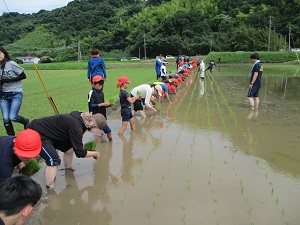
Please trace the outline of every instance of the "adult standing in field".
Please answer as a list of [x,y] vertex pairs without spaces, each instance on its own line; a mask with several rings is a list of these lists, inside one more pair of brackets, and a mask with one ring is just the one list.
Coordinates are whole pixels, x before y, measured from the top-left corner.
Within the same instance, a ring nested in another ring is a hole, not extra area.
[[35,181],[28,177],[23,175],[18,175],[7,179],[0,184],[0,225],[24,225],[30,216],[34,206],[40,199],[42,195],[42,188]]
[[85,150],[82,142],[83,134],[87,131],[85,130],[91,131],[98,136],[102,136],[102,129],[107,125],[105,117],[99,113],[93,115],[89,112],[82,112],[74,111],[68,114],[62,114],[36,119],[28,124],[28,128],[35,130],[40,134],[42,142],[42,148],[39,155],[45,160],[47,166],[45,172],[46,186],[51,189],[54,188],[54,182],[58,167],[61,163],[61,160],[56,150],[57,149],[64,153],[63,157],[64,161],[65,167],[71,169],[74,152],[78,158],[83,158],[92,157],[96,159],[100,157],[100,154],[96,151],[89,151]]
[[158,58],[157,57],[155,67],[156,75],[156,79],[159,80],[161,76],[161,69],[163,56],[161,53]]
[[88,67],[87,76],[89,81],[92,82],[92,78],[97,75],[99,75],[105,79],[106,79],[106,69],[104,61],[99,55],[99,50],[96,48],[92,48],[92,53],[91,51],[92,56],[91,57],[88,61]]
[[27,78],[24,72],[24,69],[19,66],[16,62],[12,61],[7,51],[0,45],[0,61],[1,65],[0,88],[0,104],[4,126],[8,135],[14,136],[15,134],[14,128],[12,122],[17,122],[23,124],[25,129],[29,123],[29,119],[19,115],[19,111],[21,107],[22,103],[23,95],[22,80]]
[[249,74],[250,82],[248,93],[247,95],[249,102],[251,110],[258,109],[259,103],[259,96],[258,98],[260,87],[261,89],[261,80],[263,71],[263,67],[260,61],[260,58],[258,54],[256,53],[254,53],[250,55],[250,58],[253,63],[254,63],[251,70]]
[[198,69],[200,73],[200,76],[201,80],[204,80],[205,69],[205,65],[203,60],[201,57],[199,60],[199,68]]
[[25,167],[24,162],[36,157],[40,154],[41,149],[42,145],[41,138],[38,132],[30,129],[27,129],[19,132],[17,136],[4,136],[0,137],[0,184],[6,179],[12,176],[14,169],[17,165],[20,170]]

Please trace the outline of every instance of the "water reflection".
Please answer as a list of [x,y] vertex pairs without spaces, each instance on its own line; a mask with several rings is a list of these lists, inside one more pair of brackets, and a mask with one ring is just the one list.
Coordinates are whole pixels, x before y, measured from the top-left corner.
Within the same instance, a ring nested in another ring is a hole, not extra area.
[[204,94],[204,89],[205,91],[204,86],[204,80],[200,79],[199,78],[200,88],[201,86],[200,91],[200,95],[203,96]]
[[[300,103],[297,97],[300,85],[298,77],[263,77],[263,84],[260,95],[261,101],[259,110],[250,111],[245,93],[245,85],[248,81],[248,77],[220,76],[217,70],[213,77],[208,76],[206,80],[202,82],[194,77],[189,77],[186,82],[186,88],[176,95],[170,95],[172,104],[160,103],[157,115],[151,114],[146,118],[135,117],[136,131],[126,130],[122,138],[113,133],[113,143],[99,143],[97,147],[101,154],[100,160],[74,160],[75,171],[62,171],[57,178],[58,185],[56,192],[48,194],[45,200],[35,209],[40,218],[36,224],[121,224],[125,225],[140,224],[215,224],[219,221],[223,224],[251,224],[253,220],[258,224],[296,224],[300,219],[298,211],[300,204],[299,190],[300,184]],[[109,116],[111,130],[118,130],[120,122],[119,110]],[[228,202],[233,203],[233,207],[228,207]],[[172,216],[166,216],[166,209]]]

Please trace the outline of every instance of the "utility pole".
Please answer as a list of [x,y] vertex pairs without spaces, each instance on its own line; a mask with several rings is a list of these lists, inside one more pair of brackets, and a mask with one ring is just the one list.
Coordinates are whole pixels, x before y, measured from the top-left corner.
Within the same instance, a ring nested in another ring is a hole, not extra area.
[[291,27],[289,25],[289,40],[288,51],[292,50],[290,49],[291,43],[290,45],[291,35]]
[[268,51],[270,51],[270,46],[271,32],[271,28],[272,18],[270,15],[269,20],[269,28],[268,41]]
[[139,48],[139,60],[140,58],[140,46]]
[[81,62],[81,55],[80,44],[80,40],[79,38],[78,45],[78,62]]
[[145,35],[145,31],[144,34],[144,55],[146,61],[146,46]]

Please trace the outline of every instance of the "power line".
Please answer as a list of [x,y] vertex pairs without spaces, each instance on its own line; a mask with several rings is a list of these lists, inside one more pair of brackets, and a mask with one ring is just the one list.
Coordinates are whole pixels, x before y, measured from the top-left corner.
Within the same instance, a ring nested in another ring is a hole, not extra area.
[[5,0],[3,0],[4,3],[6,7],[8,12],[10,12],[6,3]]

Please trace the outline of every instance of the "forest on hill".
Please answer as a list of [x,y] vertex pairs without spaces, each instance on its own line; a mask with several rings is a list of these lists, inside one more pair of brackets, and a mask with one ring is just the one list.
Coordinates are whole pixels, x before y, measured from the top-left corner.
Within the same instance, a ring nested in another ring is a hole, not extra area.
[[273,1],[263,0],[146,0],[75,0],[70,2],[67,6],[50,11],[42,10],[37,13],[29,14],[20,14],[16,12],[4,13],[0,18],[0,45],[4,45],[13,55],[22,55],[49,56],[59,61],[77,60],[79,48],[83,58],[89,57],[91,46],[98,47],[102,52],[113,58],[135,56],[146,56],[152,58],[161,53],[174,55],[181,54],[191,55],[202,54],[207,54],[212,51],[218,52],[233,51],[281,51],[300,46],[300,0],[279,0]]

